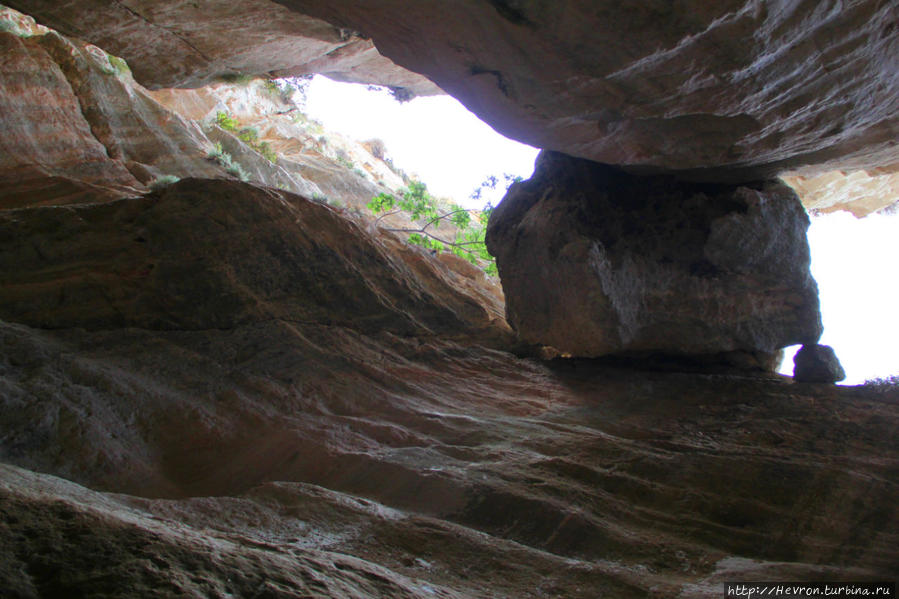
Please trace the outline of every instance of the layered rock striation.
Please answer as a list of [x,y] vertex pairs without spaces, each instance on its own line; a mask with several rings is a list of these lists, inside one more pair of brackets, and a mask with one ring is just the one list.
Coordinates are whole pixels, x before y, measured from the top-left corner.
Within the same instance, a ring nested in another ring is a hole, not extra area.
[[427,253],[369,233],[332,209],[291,194],[233,181],[184,180],[159,193],[88,206],[44,207],[2,211],[0,283],[0,458],[13,466],[0,466],[0,594],[18,597],[155,592],[167,597],[197,594],[399,596],[565,597],[718,596],[723,580],[888,577],[897,558],[896,391],[796,385],[777,375],[667,373],[618,368],[586,360],[539,361],[516,356],[496,300]]
[[[376,194],[401,188],[406,182],[381,159],[375,157],[359,143],[346,140],[310,121],[288,95],[259,79],[233,84],[219,83],[202,90],[168,90],[152,93],[134,81],[128,64],[103,50],[30,23],[28,16],[0,7],[0,21],[13,23],[0,36],[5,52],[0,71],[5,93],[0,98],[0,118],[5,130],[0,158],[0,208],[107,202],[134,195],[163,181],[184,177],[243,178],[343,206],[360,209]],[[218,112],[229,114],[239,126],[230,131],[215,125]],[[270,150],[266,156],[257,149],[263,142]]]
[[[503,318],[503,299],[472,266],[422,251],[311,198],[324,189],[356,200],[381,186],[371,168],[349,182],[319,148],[303,163],[306,138],[282,142],[300,166],[273,165],[227,130],[201,131],[195,120],[219,108],[213,96],[146,93],[106,51],[26,23],[27,33],[0,33],[4,151],[0,164],[0,461],[0,595],[19,598],[93,596],[597,597],[719,597],[724,580],[884,580],[899,562],[899,398],[895,386],[836,387],[732,368],[691,373],[641,360],[528,359]],[[865,165],[890,153],[895,101],[892,5],[867,0],[833,10],[821,4],[739,3],[675,5],[565,2],[543,3],[271,2],[23,1],[12,4],[130,59],[141,81],[195,86],[221,73],[319,71],[411,89],[425,80],[373,54],[373,45],[409,68],[428,74],[505,132],[571,153],[643,169],[706,169],[690,174],[723,179],[834,159]],[[509,292],[508,315],[522,337],[574,353],[741,352],[759,365],[784,342],[815,342],[821,329],[803,234],[807,221],[794,196],[778,183],[698,184],[673,176],[646,177],[548,151],[534,179],[515,186],[490,223],[490,240]],[[213,138],[246,163],[258,183],[229,180],[205,155]],[[186,179],[143,193],[160,173]]]
[[72,328],[223,329],[270,319],[351,326],[367,332],[388,331],[401,335],[422,332],[452,334],[457,330],[503,322],[499,308],[493,296],[490,309],[458,290],[451,270],[434,261],[423,262],[418,253],[390,236],[384,243],[362,233],[358,225],[327,206],[281,191],[228,181],[185,179],[151,195],[98,205],[0,211],[0,318],[42,328]]
[[[346,69],[337,66],[355,43],[355,31],[373,41],[380,53],[408,72],[421,73],[505,135],[539,147],[620,166],[687,171],[710,180],[767,178],[786,168],[816,170],[875,168],[899,160],[895,137],[899,104],[897,8],[893,3],[873,0],[836,5],[809,0],[780,4],[758,0],[696,1],[676,4],[581,0],[522,2],[471,0],[461,3],[411,3],[399,0],[317,2],[306,0],[227,2],[130,2],[110,7],[96,0],[54,3],[43,0],[18,0],[9,4],[66,33],[87,39],[137,64],[137,79],[150,86],[197,85],[222,72],[364,72],[364,64]],[[390,84],[388,68],[373,69],[377,82]]]
[[370,39],[363,38],[355,31],[330,24],[313,17],[296,13],[268,0],[250,0],[237,4],[217,1],[127,2],[110,5],[100,0],[83,2],[25,1],[11,0],[6,4],[37,19],[65,35],[90,41],[134,64],[136,78],[149,87],[199,87],[213,82],[220,76],[270,74],[285,76],[324,73],[344,80],[385,85],[405,90],[414,95],[430,95],[442,92],[425,77],[402,68],[380,55]]

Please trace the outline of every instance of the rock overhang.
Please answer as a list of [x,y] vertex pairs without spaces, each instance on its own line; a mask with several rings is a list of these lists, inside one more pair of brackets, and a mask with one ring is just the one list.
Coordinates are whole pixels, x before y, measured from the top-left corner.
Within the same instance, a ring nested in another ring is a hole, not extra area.
[[[410,89],[426,93],[442,88],[503,134],[535,146],[614,165],[657,172],[676,171],[707,180],[745,181],[793,170],[808,175],[838,167],[848,169],[874,168],[899,161],[895,132],[899,126],[899,35],[894,4],[869,0],[842,7],[810,2],[779,3],[756,0],[638,4],[579,0],[514,2],[505,0],[412,4],[399,0],[314,2],[307,0],[254,1],[249,3],[143,2],[107,10],[94,0],[54,4],[39,0],[18,0],[9,4],[63,31],[106,45],[106,49],[133,60],[137,78],[150,86],[195,85],[228,68],[252,72],[327,72],[344,79],[395,84],[400,72]],[[373,44],[379,53],[371,62],[346,58],[361,54],[352,45]]]

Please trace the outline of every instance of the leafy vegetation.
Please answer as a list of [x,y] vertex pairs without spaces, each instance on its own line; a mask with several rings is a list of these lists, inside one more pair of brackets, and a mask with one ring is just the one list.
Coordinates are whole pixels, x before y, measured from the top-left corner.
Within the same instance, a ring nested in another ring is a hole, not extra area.
[[410,89],[399,86],[390,86],[368,85],[366,90],[374,92],[386,92],[397,102],[401,104],[408,102],[415,98],[416,94]]
[[277,155],[268,142],[262,142],[251,146],[265,158],[270,162],[274,164],[277,162]]
[[352,170],[357,168],[355,163],[350,159],[345,150],[338,148],[335,152],[335,161],[343,166],[348,169]]
[[247,127],[239,130],[238,137],[243,141],[249,144],[255,143],[258,139],[259,135],[257,129],[252,127]]
[[216,124],[222,129],[233,132],[237,132],[239,124],[237,120],[233,118],[226,112],[218,111],[216,115]]
[[[399,198],[387,193],[378,194],[366,205],[373,213],[380,214],[378,221],[390,215],[405,212],[412,221],[422,225],[418,228],[392,228],[387,230],[408,233],[408,242],[438,252],[444,251],[448,248],[453,253],[484,269],[488,275],[497,275],[495,259],[488,252],[485,243],[486,225],[493,207],[489,205],[482,211],[465,209],[452,203],[442,210],[435,200],[428,192],[425,184],[418,181],[411,181]],[[457,229],[452,239],[437,235],[433,230],[439,228],[440,222],[451,222]]]
[[299,108],[305,105],[306,101],[308,87],[312,79],[311,74],[306,76],[283,78],[273,80],[269,79],[264,84],[264,89],[270,96],[284,104],[293,105]]
[[116,74],[120,75],[125,75],[131,72],[130,68],[125,60],[119,57],[110,54],[108,57],[109,62]]
[[238,138],[240,139],[272,163],[277,163],[277,155],[268,142],[259,142],[259,131],[254,127],[245,127],[241,128],[239,122],[228,113],[223,111],[217,111],[215,122],[218,126],[223,129],[237,134]]
[[[470,195],[470,198],[476,200],[480,200],[485,190],[495,190],[500,182],[499,177],[492,175],[486,178]],[[524,179],[520,176],[514,175],[505,172],[502,176],[504,183],[505,190],[507,191],[512,184],[521,182]]]

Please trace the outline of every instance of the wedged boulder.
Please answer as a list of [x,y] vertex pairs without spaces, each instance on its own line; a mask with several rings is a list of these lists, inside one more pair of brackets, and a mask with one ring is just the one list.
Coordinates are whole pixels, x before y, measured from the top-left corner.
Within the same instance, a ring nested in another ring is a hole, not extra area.
[[507,303],[507,319],[525,342],[552,346],[562,352],[589,357],[621,353],[711,354],[735,351],[768,354],[793,343],[815,343],[822,330],[815,282],[809,272],[810,257],[805,233],[810,221],[790,188],[776,181],[740,186],[686,183],[669,176],[638,177],[605,165],[544,151],[531,180],[513,185],[488,222],[487,245],[497,262]]
[[834,383],[846,379],[846,374],[832,347],[826,345],[813,344],[803,346],[794,357],[794,380],[801,382]]

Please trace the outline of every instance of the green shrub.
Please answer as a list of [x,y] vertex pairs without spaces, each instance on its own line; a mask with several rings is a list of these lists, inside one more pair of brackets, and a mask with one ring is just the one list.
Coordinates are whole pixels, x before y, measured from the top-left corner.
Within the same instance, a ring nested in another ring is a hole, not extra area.
[[238,133],[238,137],[243,141],[249,144],[253,144],[258,140],[259,136],[258,130],[253,127],[246,127],[240,129]]
[[216,142],[211,151],[207,154],[207,158],[216,162],[225,169],[226,172],[237,177],[242,181],[249,181],[249,175],[239,162],[233,160],[232,156],[228,153],[223,151],[221,143]]
[[233,161],[229,166],[225,168],[226,172],[238,178],[242,181],[245,182],[249,180],[249,175],[237,161]]
[[216,115],[216,124],[221,128],[232,132],[236,132],[238,128],[238,123],[236,119],[232,118],[229,113],[222,111],[218,111]]
[[219,142],[215,142],[212,148],[207,154],[207,159],[214,160],[218,162],[222,160],[224,156],[227,156],[230,162],[230,155],[224,152],[222,144]]
[[[216,124],[223,129],[237,134],[237,137],[272,163],[276,163],[277,159],[277,154],[267,142],[258,142],[259,136],[258,128],[252,127],[247,127],[239,128],[239,122],[229,114],[220,110],[216,115]],[[221,154],[221,144],[217,143],[215,147],[219,149],[211,153],[210,158],[216,159],[216,155]]]
[[253,146],[259,153],[273,164],[277,162],[277,156],[276,152],[272,149],[268,142],[262,142],[258,144]]
[[391,194],[385,193],[381,193],[372,198],[372,199],[366,206],[375,214],[386,212],[395,206],[395,199]]
[[342,148],[338,148],[335,152],[335,161],[346,168],[351,170],[357,167],[355,164],[349,157],[346,152]]
[[269,79],[263,83],[263,90],[270,93],[280,95],[281,89],[276,81]]

